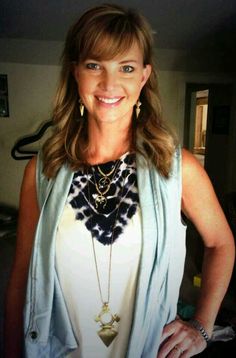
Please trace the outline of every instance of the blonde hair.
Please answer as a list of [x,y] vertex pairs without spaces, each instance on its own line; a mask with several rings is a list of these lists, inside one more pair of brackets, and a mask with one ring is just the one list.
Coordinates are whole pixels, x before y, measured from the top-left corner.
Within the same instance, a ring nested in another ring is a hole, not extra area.
[[60,82],[57,91],[53,113],[54,130],[52,135],[46,142],[43,148],[44,174],[48,177],[54,177],[61,166],[67,162],[74,171],[86,163],[86,154],[85,149],[88,143],[87,126],[86,118],[80,118],[79,109],[79,97],[76,82],[73,73],[73,65],[90,58],[108,60],[126,51],[135,41],[143,53],[143,65],[152,65],[152,72],[141,92],[140,97],[142,104],[139,118],[133,120],[133,145],[135,150],[143,155],[156,166],[161,175],[168,177],[171,167],[172,158],[175,146],[173,137],[162,119],[157,77],[153,56],[153,41],[151,29],[145,18],[134,10],[121,7],[116,5],[105,4],[92,8],[83,14],[80,18],[68,32],[62,57],[62,65]]

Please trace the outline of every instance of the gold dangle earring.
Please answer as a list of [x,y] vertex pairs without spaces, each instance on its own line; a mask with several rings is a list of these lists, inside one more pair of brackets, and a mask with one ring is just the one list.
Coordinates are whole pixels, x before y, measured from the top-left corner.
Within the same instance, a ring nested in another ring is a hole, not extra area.
[[142,103],[138,100],[137,99],[135,111],[136,111],[136,118],[138,119],[140,112],[140,107]]
[[84,113],[84,106],[81,99],[79,99],[79,108],[81,117],[83,117]]

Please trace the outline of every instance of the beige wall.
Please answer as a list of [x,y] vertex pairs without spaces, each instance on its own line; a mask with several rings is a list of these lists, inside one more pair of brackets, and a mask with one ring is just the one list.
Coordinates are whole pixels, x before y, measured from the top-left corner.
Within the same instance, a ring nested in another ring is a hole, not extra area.
[[0,73],[8,75],[9,104],[10,114],[10,118],[0,118],[0,202],[17,206],[21,181],[26,161],[16,161],[11,156],[11,150],[17,139],[25,135],[33,133],[38,127],[40,123],[50,118],[51,105],[57,82],[59,68],[57,66],[37,65],[9,63],[0,63]]
[[[0,118],[0,201],[17,207],[22,176],[26,161],[17,161],[11,158],[11,149],[17,139],[22,136],[33,133],[38,127],[40,123],[50,118],[51,106],[58,79],[59,70],[58,61],[59,51],[61,44],[56,43],[50,44],[55,46],[54,52],[48,44],[32,41],[29,43],[26,42],[20,43],[19,42],[11,43],[6,51],[0,55],[0,73],[9,75],[8,76],[10,118]],[[222,83],[232,82],[232,75],[225,73],[219,73],[216,68],[214,73],[208,72],[197,71],[195,60],[193,69],[188,58],[181,52],[166,50],[158,50],[159,81],[165,117],[176,130],[182,142],[183,136],[184,122],[185,86],[186,82],[205,83],[217,82]],[[27,48],[24,61],[24,56],[18,54],[22,47]],[[204,68],[203,63],[199,62],[200,71]],[[31,58],[31,53],[30,48],[32,48],[33,57]],[[14,48],[18,50],[15,53]]]

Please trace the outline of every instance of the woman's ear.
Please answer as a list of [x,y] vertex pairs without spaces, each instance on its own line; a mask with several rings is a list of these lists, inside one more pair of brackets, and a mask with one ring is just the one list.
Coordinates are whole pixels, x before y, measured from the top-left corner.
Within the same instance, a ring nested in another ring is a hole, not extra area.
[[147,64],[143,69],[143,74],[141,84],[141,89],[144,86],[151,74],[152,70],[152,66],[149,64]]

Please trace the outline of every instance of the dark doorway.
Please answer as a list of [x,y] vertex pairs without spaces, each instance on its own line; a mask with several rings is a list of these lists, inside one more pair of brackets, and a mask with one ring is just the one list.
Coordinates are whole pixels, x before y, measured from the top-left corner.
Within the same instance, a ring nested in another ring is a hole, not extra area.
[[[197,156],[204,166],[212,182],[217,195],[222,205],[228,189],[231,171],[230,160],[230,136],[231,118],[232,86],[228,84],[198,84],[188,83],[186,87],[185,118],[184,129],[184,147],[190,150],[193,154]],[[207,100],[207,118],[202,117],[202,120],[195,117],[200,115],[197,110],[199,105],[205,112],[206,98]]]

